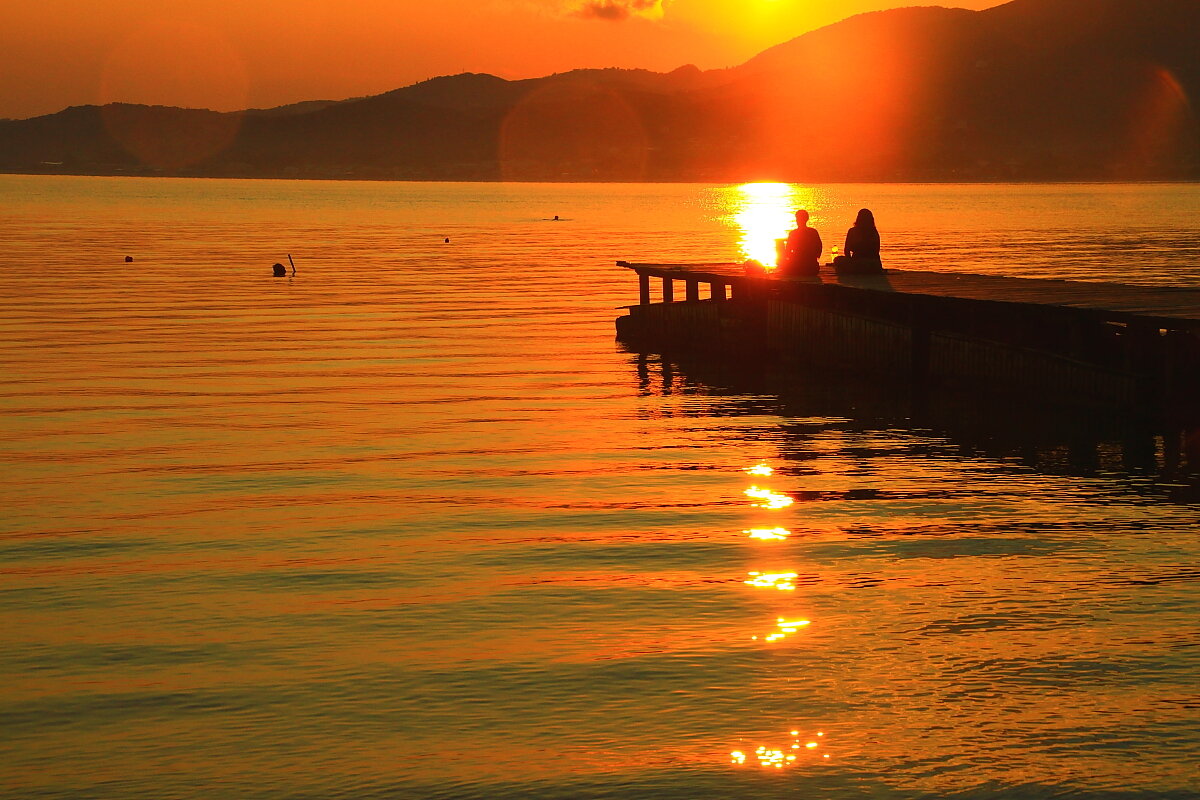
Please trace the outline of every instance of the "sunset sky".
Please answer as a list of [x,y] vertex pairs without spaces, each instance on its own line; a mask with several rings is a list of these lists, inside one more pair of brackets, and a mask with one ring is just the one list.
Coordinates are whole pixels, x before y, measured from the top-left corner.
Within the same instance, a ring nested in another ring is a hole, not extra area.
[[[898,0],[428,0],[57,0],[35,3],[24,0],[0,0],[0,24],[6,45],[0,49],[0,117],[20,118],[59,111],[66,106],[117,101],[230,109],[272,106],[309,99],[337,99],[383,92],[435,76],[470,71],[523,79],[583,67],[638,67],[665,72],[690,62],[706,70],[734,65],[775,44],[860,12],[927,3]],[[961,0],[946,5],[977,9],[999,5],[1001,0]]]

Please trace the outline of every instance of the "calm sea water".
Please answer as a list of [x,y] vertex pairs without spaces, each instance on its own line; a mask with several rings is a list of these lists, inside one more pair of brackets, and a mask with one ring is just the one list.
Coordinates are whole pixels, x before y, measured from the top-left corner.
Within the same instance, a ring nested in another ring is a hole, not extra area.
[[[889,266],[1200,286],[1200,186],[626,186],[258,182],[0,176],[0,796],[7,798],[1176,798],[1200,796],[1200,501],[1196,470],[1172,432],[980,409],[957,401],[915,404],[893,390],[814,373],[784,376],[664,362],[614,344],[613,319],[636,295],[636,281],[613,260],[733,260],[767,255],[800,204],[834,245],[861,205],[876,210]],[[296,278],[269,277],[290,252]]]

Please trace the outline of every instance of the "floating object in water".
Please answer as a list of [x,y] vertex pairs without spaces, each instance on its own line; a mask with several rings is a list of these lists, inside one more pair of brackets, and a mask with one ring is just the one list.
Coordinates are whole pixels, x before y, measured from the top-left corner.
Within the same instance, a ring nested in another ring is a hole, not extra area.
[[450,242],[450,238],[448,237],[447,236],[444,240],[444,243],[448,243]]
[[[280,263],[275,263],[272,268],[274,277],[284,277],[288,275],[286,267]],[[296,273],[296,268],[293,260],[290,254],[288,254],[288,260],[291,267],[291,274],[293,277]]]
[[134,261],[134,257],[126,255],[124,258],[125,263],[130,263]]

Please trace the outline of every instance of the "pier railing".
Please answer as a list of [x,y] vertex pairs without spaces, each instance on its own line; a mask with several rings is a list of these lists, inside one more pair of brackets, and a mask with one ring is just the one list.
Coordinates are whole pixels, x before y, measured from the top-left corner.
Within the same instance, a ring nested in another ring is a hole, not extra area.
[[[1178,289],[947,273],[891,271],[883,275],[840,276],[831,272],[791,280],[735,264],[643,264],[617,262],[638,275],[638,301],[617,323],[619,338],[662,349],[685,348],[713,355],[777,359],[928,382],[952,383],[1110,404],[1194,403],[1200,390],[1200,289]],[[652,292],[654,281],[661,281],[661,301]],[[682,300],[675,289],[683,282]]]

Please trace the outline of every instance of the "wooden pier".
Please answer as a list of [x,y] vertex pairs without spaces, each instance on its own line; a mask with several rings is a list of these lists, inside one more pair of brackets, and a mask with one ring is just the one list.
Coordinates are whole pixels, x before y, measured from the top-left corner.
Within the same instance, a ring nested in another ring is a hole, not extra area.
[[[966,274],[891,270],[879,275],[838,275],[828,268],[817,276],[788,278],[730,263],[678,264],[622,263],[616,263],[637,273],[640,301],[616,322],[619,339],[654,349],[765,358],[967,389],[983,387],[1043,399],[1188,411],[1200,403],[1200,290]],[[652,292],[654,282],[661,282],[661,295]]]

